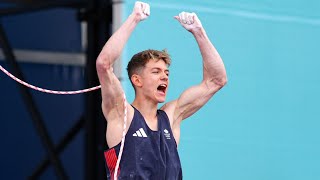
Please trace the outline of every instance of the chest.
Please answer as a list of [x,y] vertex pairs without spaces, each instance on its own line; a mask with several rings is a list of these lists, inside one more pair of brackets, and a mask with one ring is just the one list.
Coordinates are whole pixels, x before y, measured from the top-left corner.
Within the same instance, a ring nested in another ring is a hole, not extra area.
[[151,129],[153,131],[158,131],[158,119],[151,120],[145,119],[146,124],[150,130]]

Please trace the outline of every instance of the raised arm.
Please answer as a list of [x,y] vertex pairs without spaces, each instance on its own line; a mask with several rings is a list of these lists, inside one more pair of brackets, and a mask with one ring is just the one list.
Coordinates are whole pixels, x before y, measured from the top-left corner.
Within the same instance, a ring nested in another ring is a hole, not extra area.
[[[110,38],[106,43],[103,48],[98,57],[96,62],[96,66],[99,79],[101,85],[102,101],[102,107],[103,113],[108,122],[107,137],[108,145],[111,146],[113,145],[121,139],[122,126],[123,112],[124,108],[123,103],[123,90],[119,81],[113,72],[113,65],[115,61],[119,58],[122,51],[131,34],[139,22],[147,18],[150,14],[150,8],[148,4],[141,2],[137,1],[131,14],[121,26]],[[128,120],[130,115],[130,105],[128,108]],[[112,138],[108,138],[108,134],[112,134]]]
[[148,4],[141,2],[137,1],[135,4],[133,11],[129,16],[127,19],[116,32],[112,35],[103,48],[97,60],[97,68],[111,68],[116,59],[118,59],[123,49],[131,34],[139,22],[147,18],[150,14],[150,8]]
[[175,126],[179,127],[182,120],[187,118],[193,114],[198,110],[219,90],[225,85],[227,81],[226,72],[223,62],[219,54],[209,39],[200,21],[195,13],[189,13],[183,12],[179,14],[180,15],[175,17],[181,24],[185,29],[192,33],[198,44],[199,48],[201,52],[203,65],[203,78],[201,83],[188,89],[182,93],[178,99],[168,103],[162,108],[171,116],[171,120],[173,124],[173,129]]

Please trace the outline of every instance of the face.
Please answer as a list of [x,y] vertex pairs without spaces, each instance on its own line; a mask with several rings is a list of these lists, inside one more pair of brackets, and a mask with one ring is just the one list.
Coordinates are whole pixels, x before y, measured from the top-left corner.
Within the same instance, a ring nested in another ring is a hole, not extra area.
[[141,84],[140,90],[145,97],[158,103],[160,103],[164,102],[166,97],[167,91],[169,84],[169,71],[167,66],[164,61],[160,60],[159,61],[151,60],[150,60],[140,74]]

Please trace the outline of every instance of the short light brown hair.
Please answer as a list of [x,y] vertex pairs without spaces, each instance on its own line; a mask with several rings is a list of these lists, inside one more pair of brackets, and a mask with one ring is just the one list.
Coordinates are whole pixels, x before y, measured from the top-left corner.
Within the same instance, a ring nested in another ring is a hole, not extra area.
[[167,50],[163,50],[161,51],[149,49],[138,53],[134,55],[133,56],[129,62],[127,67],[128,75],[131,82],[131,76],[134,74],[138,74],[145,66],[149,61],[149,60],[153,60],[157,61],[162,60],[169,66],[170,66],[171,60],[170,56],[167,52]]

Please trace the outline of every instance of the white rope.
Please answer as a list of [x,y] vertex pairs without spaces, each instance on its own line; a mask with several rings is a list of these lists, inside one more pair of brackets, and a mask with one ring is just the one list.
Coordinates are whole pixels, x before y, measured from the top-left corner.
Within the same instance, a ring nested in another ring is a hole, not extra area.
[[114,180],[117,180],[118,179],[117,175],[121,159],[123,151],[125,139],[126,131],[125,133],[126,128],[127,116],[127,109],[126,98],[125,93],[123,93],[124,101],[124,122],[122,136],[121,144],[119,153],[118,158],[115,169],[114,178]]
[[14,80],[23,85],[32,89],[42,92],[52,94],[64,95],[68,95],[84,93],[96,90],[101,88],[101,85],[94,87],[86,89],[73,91],[59,91],[46,89],[35,86],[27,83],[21,80],[13,75],[5,69],[0,65],[0,70],[3,71],[3,72]]

